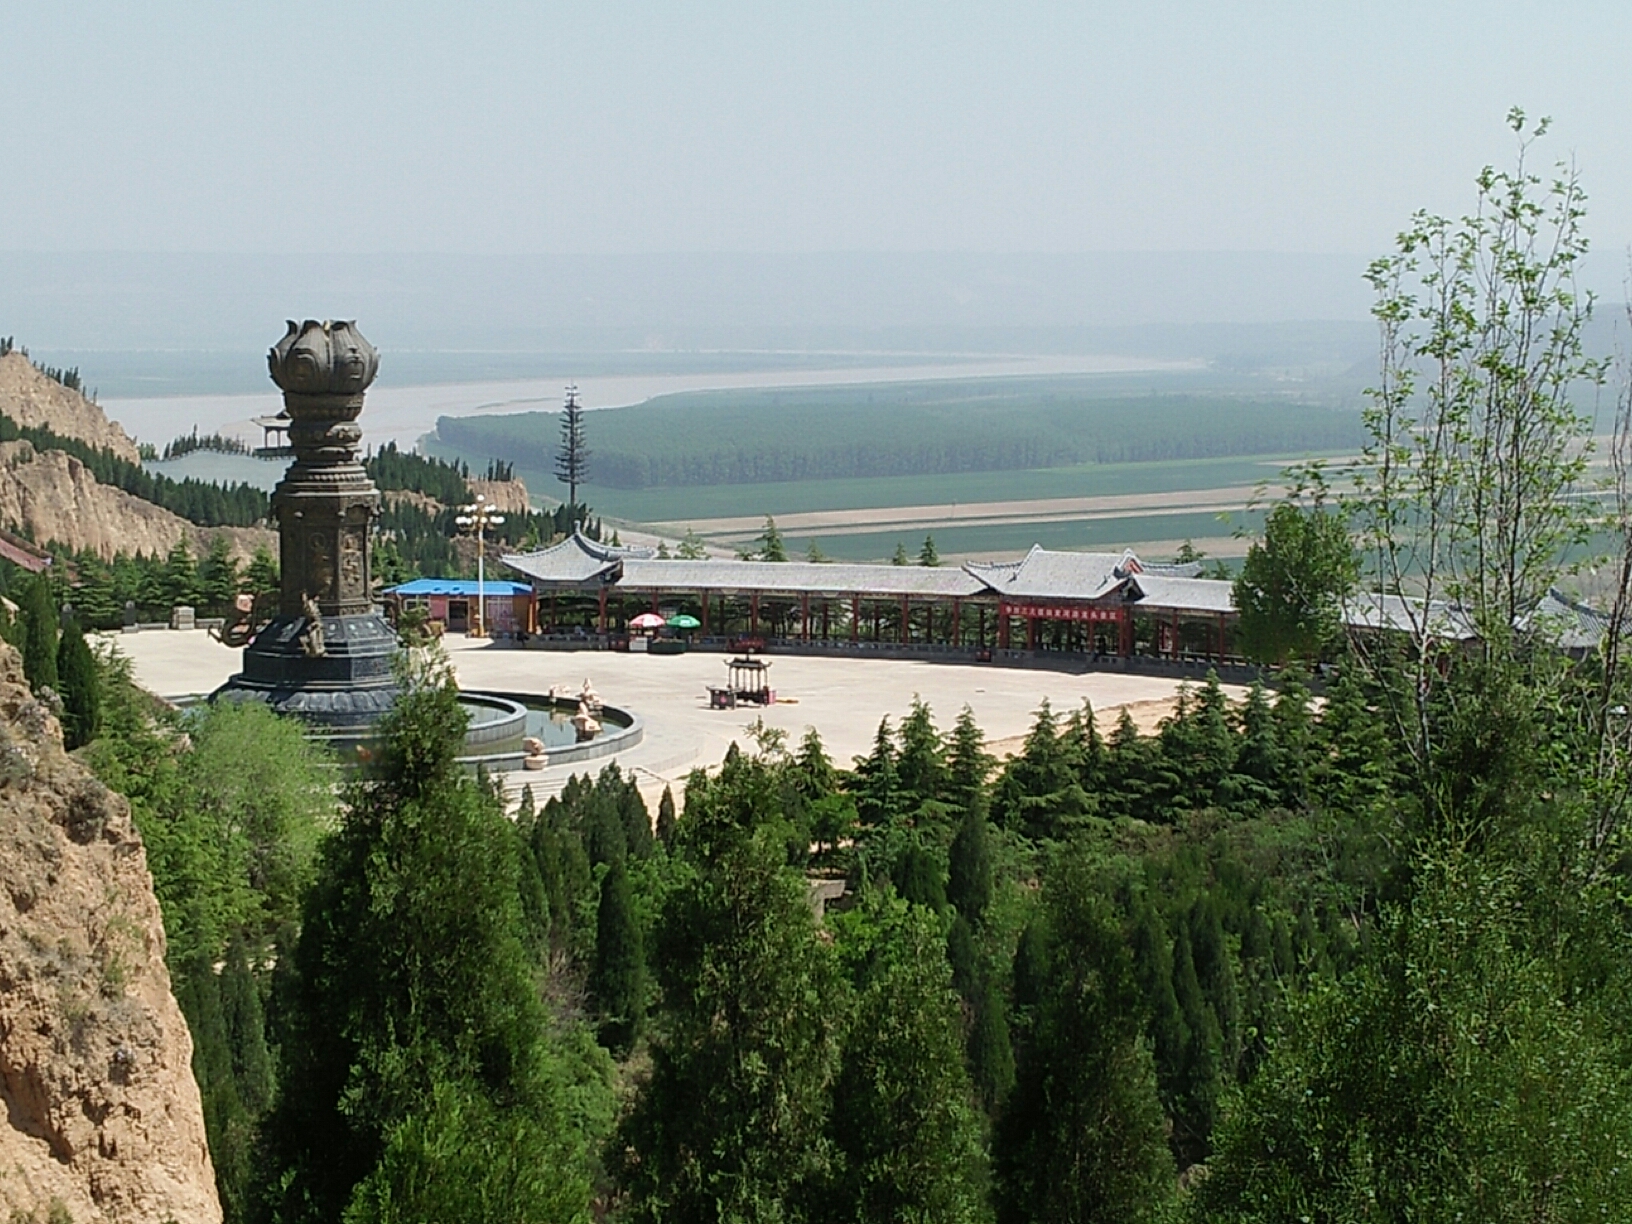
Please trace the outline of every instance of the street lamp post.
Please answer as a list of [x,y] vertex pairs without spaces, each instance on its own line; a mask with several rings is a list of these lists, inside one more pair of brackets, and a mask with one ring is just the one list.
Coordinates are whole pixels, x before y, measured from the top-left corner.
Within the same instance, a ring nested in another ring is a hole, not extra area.
[[477,615],[478,627],[476,636],[485,638],[487,626],[485,610],[485,531],[488,527],[501,525],[505,521],[502,513],[498,513],[496,506],[481,494],[477,494],[474,502],[462,507],[455,521],[461,527],[474,527],[478,538],[478,594]]

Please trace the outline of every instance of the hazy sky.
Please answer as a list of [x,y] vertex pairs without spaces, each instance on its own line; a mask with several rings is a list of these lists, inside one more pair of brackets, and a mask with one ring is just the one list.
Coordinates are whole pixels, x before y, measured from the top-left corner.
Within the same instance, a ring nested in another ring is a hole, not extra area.
[[1501,116],[1512,103],[1557,119],[1542,155],[1576,157],[1591,195],[1591,231],[1601,251],[1632,239],[1632,167],[1624,130],[1632,105],[1632,4],[1569,2],[1032,3],[738,3],[222,2],[12,0],[0,21],[0,104],[7,149],[0,177],[0,250],[72,250],[547,253],[695,251],[1195,251],[1380,252],[1414,207],[1464,208],[1476,168],[1512,154]]

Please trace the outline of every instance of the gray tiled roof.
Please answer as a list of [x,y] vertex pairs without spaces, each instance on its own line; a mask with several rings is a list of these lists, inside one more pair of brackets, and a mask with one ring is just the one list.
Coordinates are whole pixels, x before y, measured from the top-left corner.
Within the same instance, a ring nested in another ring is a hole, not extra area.
[[1080,553],[1046,550],[1034,545],[1024,558],[1015,563],[973,564],[966,567],[971,574],[979,577],[1004,597],[1022,599],[1103,599],[1118,589],[1128,576],[1130,559],[1137,566],[1137,559],[1130,553]]
[[1147,571],[1132,576],[1130,581],[1140,594],[1139,607],[1171,609],[1182,611],[1225,613],[1234,612],[1231,582],[1219,580],[1170,576]]
[[833,597],[853,595],[967,597],[983,593],[987,584],[962,568],[796,562],[766,562],[717,559],[628,559],[624,566],[619,589],[709,590],[796,594],[807,593]]
[[1559,647],[1567,651],[1591,651],[1598,647],[1608,629],[1611,617],[1574,600],[1555,589],[1550,589],[1533,614],[1522,619],[1520,628],[1527,629],[1536,624]]
[[1434,601],[1428,604],[1419,599],[1407,599],[1397,595],[1372,592],[1360,592],[1351,597],[1343,607],[1344,622],[1353,629],[1384,629],[1411,634],[1422,627],[1433,637],[1458,641],[1472,640],[1478,636],[1471,621],[1461,609],[1445,601]]
[[590,540],[577,532],[554,545],[531,553],[504,555],[502,562],[536,582],[546,584],[580,584],[599,578],[604,582],[614,580],[624,562],[652,556],[653,550],[645,548],[615,547]]

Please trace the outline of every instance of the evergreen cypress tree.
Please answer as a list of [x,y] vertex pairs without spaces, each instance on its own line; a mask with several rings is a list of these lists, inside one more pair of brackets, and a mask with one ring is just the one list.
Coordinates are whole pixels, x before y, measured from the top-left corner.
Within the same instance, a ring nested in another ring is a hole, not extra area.
[[979,925],[993,894],[993,872],[989,831],[983,802],[978,801],[967,807],[950,852],[947,895],[950,902],[972,926]]
[[260,990],[249,962],[249,947],[240,936],[229,943],[219,981],[222,1013],[230,1049],[232,1071],[240,1099],[248,1115],[257,1122],[271,1105],[274,1091],[273,1065],[267,1042],[264,1010],[261,1003]]
[[1085,791],[1091,795],[1099,793],[1106,785],[1107,749],[1098,731],[1092,704],[1084,697],[1081,707],[1073,712],[1068,722],[1064,737],[1078,763],[1080,782]]
[[767,562],[787,562],[789,558],[784,540],[775,522],[774,517],[767,516],[764,528],[757,542],[758,546],[755,555],[756,559]]
[[1285,770],[1277,734],[1277,721],[1261,681],[1252,686],[1240,712],[1241,744],[1235,767],[1235,779],[1241,802],[1251,808],[1275,805],[1284,801],[1283,785]]
[[650,813],[640,793],[632,772],[624,782],[618,802],[626,837],[628,852],[636,858],[650,858],[654,848],[654,839]]
[[66,747],[72,750],[91,742],[100,734],[102,698],[100,671],[76,620],[70,617],[59,641],[56,662],[57,680],[63,702],[62,722]]
[[231,552],[230,544],[224,535],[218,535],[212,542],[209,551],[199,567],[197,575],[198,592],[204,605],[214,611],[221,611],[229,606],[237,593],[240,581],[239,564]]
[[963,1058],[962,1026],[933,916],[877,898],[875,893],[866,922],[845,928],[852,938],[841,942],[840,953],[853,967],[857,996],[845,1037],[842,1063],[835,1083],[828,1135],[838,1157],[835,1178],[819,1209],[823,1217],[856,1221],[917,1220],[967,1224],[988,1220],[986,1159],[980,1122],[970,1105],[971,1089]]
[[939,801],[942,797],[946,770],[943,755],[942,738],[935,727],[929,707],[915,695],[909,715],[902,721],[899,732],[900,751],[897,760],[897,771],[903,802],[908,808],[916,810],[926,803]]
[[1239,1063],[1243,1038],[1239,989],[1233,959],[1227,944],[1217,906],[1211,898],[1203,897],[1192,906],[1189,917],[1192,956],[1196,975],[1207,1003],[1218,1024],[1220,1076],[1227,1080],[1234,1077]]
[[1296,668],[1288,668],[1281,672],[1279,689],[1273,707],[1276,744],[1279,752],[1282,774],[1278,781],[1282,804],[1294,810],[1308,806],[1310,773],[1313,766],[1314,720],[1310,707],[1311,695],[1302,672]]
[[891,559],[891,564],[897,566],[906,566],[910,564],[910,559],[906,549],[904,543],[898,542],[894,553]]
[[1176,1115],[1181,1104],[1185,1087],[1183,1077],[1190,1037],[1175,993],[1173,958],[1165,927],[1154,908],[1147,904],[1139,906],[1133,924],[1131,944],[1136,976],[1148,1010],[1150,1035],[1159,1092],[1164,1108],[1169,1115]]
[[984,750],[984,737],[969,706],[965,705],[960,712],[946,747],[945,800],[957,809],[965,811],[979,798],[983,799],[994,762]]
[[970,1077],[982,1106],[988,1115],[997,1115],[1015,1085],[1015,1061],[1003,995],[996,983],[988,978],[980,984],[978,995],[973,1004],[967,1044]]
[[45,688],[58,689],[58,673],[57,669],[59,618],[47,575],[40,572],[25,587],[19,609],[22,633],[22,658],[25,675],[33,689],[38,692]]
[[873,751],[868,757],[857,759],[852,782],[859,819],[864,826],[879,827],[893,819],[899,811],[901,798],[895,751],[887,716],[882,719],[876,732]]
[[199,602],[198,577],[196,565],[185,539],[180,539],[169,551],[164,560],[160,577],[163,604],[167,607],[182,605],[195,605]]
[[[603,1089],[591,1064],[556,1047],[523,942],[514,832],[491,793],[463,774],[456,762],[466,723],[452,684],[422,683],[407,690],[381,724],[382,747],[372,774],[352,786],[342,827],[326,841],[317,882],[307,899],[284,1020],[278,1103],[267,1125],[268,1152],[260,1167],[270,1216],[289,1222],[439,1218],[451,1185],[492,1219],[565,1218],[587,1210],[590,1188],[586,1142],[578,1126]],[[482,1160],[482,1150],[510,1158]]]
[[1017,1057],[1016,1084],[998,1123],[993,1157],[998,1175],[998,1219],[1023,1224],[1038,1220],[1153,1221],[1162,1218],[1175,1187],[1151,1058],[1142,1039],[1143,1007],[1130,956],[1118,924],[1078,863],[1057,871],[1048,883],[1051,938],[1027,954],[1040,959],[1031,988],[1039,992]]
[[1173,1142],[1181,1163],[1186,1166],[1205,1160],[1217,1114],[1220,1087],[1218,1023],[1204,996],[1195,968],[1188,925],[1180,922],[1173,949],[1173,988],[1188,1039],[1176,1085]]
[[926,907],[939,914],[946,908],[945,876],[937,855],[921,844],[913,843],[906,848],[896,863],[894,877],[898,893],[908,902]]
[[626,1056],[640,1033],[645,1012],[645,959],[642,934],[634,910],[628,879],[622,860],[612,862],[602,882],[598,907],[595,951],[588,979],[589,991],[601,1020],[599,1033],[603,1044],[617,1056]]
[[696,772],[687,785],[687,811],[678,845],[693,868],[667,897],[655,929],[662,1015],[652,1047],[652,1068],[620,1133],[617,1150],[627,1153],[620,1170],[630,1220],[641,1222],[704,1220],[797,1220],[828,1179],[827,1113],[837,1057],[836,1020],[842,1013],[843,984],[829,949],[818,940],[805,879],[787,866],[775,822],[776,780],[766,762],[740,754],[714,778]]
[[919,556],[919,565],[925,567],[938,567],[941,563],[939,554],[931,534],[926,534]]
[[248,1219],[252,1174],[253,1121],[244,1107],[234,1073],[232,1043],[223,1010],[220,982],[207,957],[196,957],[176,975],[176,994],[193,1040],[192,1070],[199,1089],[207,1138],[224,1219],[240,1224]]
[[671,786],[666,784],[660,799],[657,819],[656,834],[659,842],[667,849],[672,849],[678,826],[677,809]]

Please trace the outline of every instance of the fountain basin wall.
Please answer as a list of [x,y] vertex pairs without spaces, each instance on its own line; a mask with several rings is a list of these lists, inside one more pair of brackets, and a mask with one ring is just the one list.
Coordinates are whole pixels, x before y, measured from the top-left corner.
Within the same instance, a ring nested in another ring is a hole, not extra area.
[[[473,716],[461,763],[472,769],[482,765],[489,770],[521,770],[526,755],[521,740],[534,732],[527,729],[529,715],[558,713],[567,718],[578,711],[576,700],[555,700],[539,694],[460,690],[460,701]],[[545,735],[547,767],[601,759],[637,746],[643,739],[644,725],[638,714],[605,704],[599,717],[603,730],[595,739],[583,742],[550,743]]]

